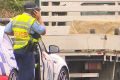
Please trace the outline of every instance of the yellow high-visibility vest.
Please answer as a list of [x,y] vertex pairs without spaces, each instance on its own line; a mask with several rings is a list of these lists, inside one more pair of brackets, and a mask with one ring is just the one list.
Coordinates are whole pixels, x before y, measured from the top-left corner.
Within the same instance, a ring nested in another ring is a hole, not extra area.
[[21,14],[23,15],[19,15],[15,17],[12,19],[13,27],[12,29],[14,34],[14,40],[15,38],[14,43],[14,49],[18,49],[22,48],[27,45],[29,40],[31,39],[31,35],[29,33],[31,27],[35,20],[35,18],[34,18],[28,14],[26,13]]

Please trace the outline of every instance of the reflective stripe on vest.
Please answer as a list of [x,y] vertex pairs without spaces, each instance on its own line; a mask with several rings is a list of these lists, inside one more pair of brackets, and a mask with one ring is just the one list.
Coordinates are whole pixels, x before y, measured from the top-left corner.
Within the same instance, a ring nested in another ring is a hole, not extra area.
[[14,42],[14,49],[18,49],[22,48],[28,44],[28,42],[31,38],[31,36],[29,34],[30,28],[33,23],[34,23],[35,19],[36,18],[34,18],[29,15],[25,13],[21,14],[23,15],[18,15],[17,17],[13,18],[12,23],[13,21],[13,29],[15,41]]

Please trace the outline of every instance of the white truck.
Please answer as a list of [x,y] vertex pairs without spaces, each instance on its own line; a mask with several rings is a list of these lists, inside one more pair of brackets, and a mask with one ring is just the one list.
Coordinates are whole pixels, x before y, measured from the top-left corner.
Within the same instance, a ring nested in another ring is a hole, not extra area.
[[[61,54],[60,54],[67,62],[68,66],[70,70],[70,74],[71,80],[119,80],[120,76],[120,68],[119,70],[120,64],[120,45],[119,47],[120,41],[120,36],[118,35],[94,34],[85,34],[73,35],[67,34],[67,33],[69,29],[65,29],[70,26],[69,22],[70,23],[74,20],[89,20],[93,19],[94,21],[95,22],[100,19],[104,19],[109,21],[112,20],[116,21],[120,21],[119,14],[120,8],[119,10],[120,4],[119,6],[120,0],[35,0],[40,2],[43,15],[43,18],[47,25],[49,29],[47,29],[47,35],[42,37],[46,45],[47,48],[49,44],[53,44],[58,45],[60,48]],[[112,24],[105,24],[102,22],[101,26],[96,26],[96,24],[97,23],[93,23],[92,27],[91,25],[87,25],[88,28],[93,27],[99,28],[104,27],[102,31],[105,31],[107,27],[112,26],[118,27],[120,22],[113,24],[113,22],[109,22]],[[85,29],[85,26],[83,26],[83,29]],[[85,23],[85,25],[87,24],[89,23]],[[74,27],[73,30],[75,29]]]
[[[63,57],[66,61],[70,71],[70,80],[119,80],[120,78],[120,35],[116,35],[102,34],[64,34],[66,35],[62,34],[63,35],[57,34],[61,31],[66,29],[65,28],[61,29],[63,30],[57,29],[50,28],[49,30],[48,28],[48,32],[51,30],[51,34],[49,34],[45,36],[43,36],[43,40],[46,46],[47,47],[52,44],[57,45],[60,47],[60,53],[59,55]],[[52,35],[53,33],[55,34],[53,35]],[[56,35],[55,33],[56,32]]]

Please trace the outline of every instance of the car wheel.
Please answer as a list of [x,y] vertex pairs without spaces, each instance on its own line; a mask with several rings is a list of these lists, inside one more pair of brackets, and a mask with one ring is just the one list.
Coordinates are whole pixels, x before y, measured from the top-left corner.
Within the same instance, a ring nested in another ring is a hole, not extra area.
[[17,71],[16,70],[12,70],[9,76],[9,79],[7,80],[17,80]]
[[62,68],[60,71],[58,78],[58,80],[69,80],[69,76],[68,72],[66,68]]

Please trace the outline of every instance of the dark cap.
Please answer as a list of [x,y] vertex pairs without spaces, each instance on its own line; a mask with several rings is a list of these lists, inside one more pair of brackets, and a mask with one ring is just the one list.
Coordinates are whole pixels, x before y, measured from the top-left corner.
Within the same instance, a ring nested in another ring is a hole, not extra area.
[[24,4],[24,9],[34,9],[39,8],[35,3],[31,2],[28,2]]

